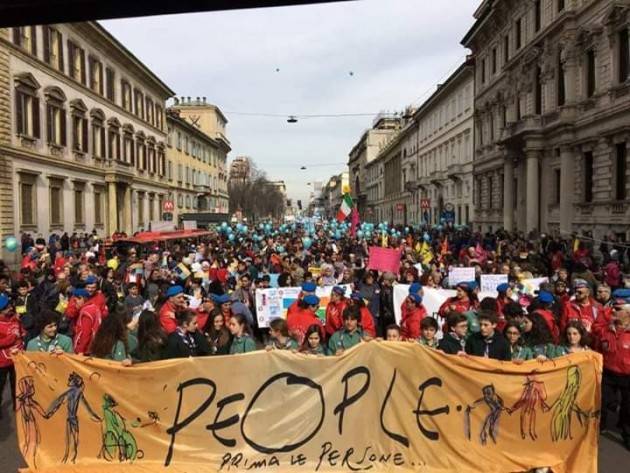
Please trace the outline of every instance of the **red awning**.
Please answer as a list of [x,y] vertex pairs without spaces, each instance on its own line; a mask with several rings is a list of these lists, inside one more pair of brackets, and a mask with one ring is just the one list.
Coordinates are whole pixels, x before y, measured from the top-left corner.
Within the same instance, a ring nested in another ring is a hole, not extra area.
[[184,231],[168,232],[142,232],[135,235],[134,237],[117,239],[114,243],[121,242],[140,244],[145,244],[155,242],[172,240],[204,237],[212,235],[213,232],[198,230],[182,230]]

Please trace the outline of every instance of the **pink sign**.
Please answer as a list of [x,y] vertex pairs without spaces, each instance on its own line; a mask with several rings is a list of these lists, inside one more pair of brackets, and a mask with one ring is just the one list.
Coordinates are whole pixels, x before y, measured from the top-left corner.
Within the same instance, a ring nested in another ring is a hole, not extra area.
[[369,254],[368,269],[371,269],[385,272],[386,271],[390,271],[394,273],[398,273],[400,266],[400,250],[396,249],[391,249],[372,246],[373,247],[369,247]]

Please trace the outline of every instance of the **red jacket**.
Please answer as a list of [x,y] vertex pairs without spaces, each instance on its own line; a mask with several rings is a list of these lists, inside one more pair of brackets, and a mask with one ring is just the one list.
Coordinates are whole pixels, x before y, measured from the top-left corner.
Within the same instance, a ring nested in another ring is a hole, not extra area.
[[575,300],[569,300],[563,303],[561,318],[560,329],[563,333],[569,321],[574,320],[580,321],[586,330],[590,333],[593,325],[597,319],[599,314],[601,311],[601,305],[592,299],[589,299],[589,302],[585,305],[578,304]]
[[473,307],[469,299],[465,301],[461,300],[456,297],[451,297],[444,302],[440,307],[438,311],[439,315],[446,318],[449,312],[451,311],[450,306],[453,305],[455,306],[455,311],[463,313],[469,311]]
[[334,333],[339,330],[343,327],[343,312],[347,306],[347,302],[344,298],[341,301],[337,302],[330,301],[326,308],[326,322],[325,326],[326,332],[330,337]]
[[13,366],[13,361],[11,358],[11,351],[14,349],[23,350],[24,348],[23,338],[25,333],[18,318],[12,314],[8,317],[0,316],[0,367],[3,368]]
[[375,329],[373,317],[371,313],[368,308],[364,306],[360,310],[361,315],[361,319],[360,323],[364,333],[372,337],[376,337],[376,329]]
[[411,310],[406,310],[401,319],[401,335],[403,339],[417,340],[421,334],[420,326],[421,322],[427,315],[426,308],[422,305],[421,305]]
[[[96,291],[92,297],[86,300],[85,305],[92,304],[98,307],[102,317],[106,317],[108,313],[107,301],[103,293],[99,290],[100,291]],[[76,297],[71,297],[69,301],[66,309],[64,314],[67,318],[72,320],[76,319],[79,314],[79,310],[76,305]]]
[[611,324],[600,332],[600,340],[599,344],[603,357],[604,368],[620,375],[630,376],[630,329],[623,330],[617,325]]
[[176,331],[177,326],[176,315],[176,309],[168,300],[160,309],[159,314],[159,320],[162,327],[167,334],[170,334]]
[[91,344],[93,339],[101,324],[102,318],[102,314],[99,307],[95,304],[87,302],[79,309],[78,316],[75,321],[75,327],[73,347],[76,354],[89,354]]
[[555,319],[554,314],[550,310],[542,309],[537,309],[535,312],[541,315],[541,316],[545,321],[549,329],[553,339],[553,344],[559,344],[560,338],[560,331]]
[[204,331],[203,330],[211,314],[205,311],[200,307],[196,310],[197,320],[198,326],[200,331]]
[[289,333],[300,345],[303,343],[306,331],[313,324],[319,325],[321,332],[319,333],[324,333],[321,321],[309,308],[299,310],[287,315],[287,322]]

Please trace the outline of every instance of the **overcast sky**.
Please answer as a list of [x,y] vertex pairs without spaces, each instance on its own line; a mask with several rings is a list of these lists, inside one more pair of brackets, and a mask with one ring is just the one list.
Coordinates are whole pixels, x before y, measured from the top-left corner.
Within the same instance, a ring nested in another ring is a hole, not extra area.
[[465,58],[466,50],[458,43],[473,23],[472,15],[481,0],[362,0],[318,5],[173,15],[106,21],[101,23],[180,96],[203,96],[221,108],[229,120],[227,134],[232,144],[231,158],[242,155],[250,156],[273,179],[285,179],[290,198],[307,200],[310,191],[307,183],[316,180],[325,181],[332,175],[345,170],[349,151],[372,122],[373,116],[301,119],[295,124],[288,124],[285,118],[240,115],[234,112],[292,115],[365,113],[372,114],[382,111],[398,111],[412,103],[419,105]]

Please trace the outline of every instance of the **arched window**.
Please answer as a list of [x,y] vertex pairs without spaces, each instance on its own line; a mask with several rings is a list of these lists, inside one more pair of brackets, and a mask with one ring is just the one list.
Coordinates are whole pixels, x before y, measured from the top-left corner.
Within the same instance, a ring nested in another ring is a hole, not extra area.
[[88,153],[88,121],[86,116],[87,108],[82,100],[76,99],[70,102],[72,126],[72,150],[79,153]]
[[37,95],[40,85],[36,80],[32,74],[28,73],[19,74],[14,77],[15,85],[15,104],[16,126],[16,132],[18,136],[35,139],[40,138],[40,106],[39,99]]
[[111,118],[107,121],[108,125],[108,155],[109,159],[120,161],[121,159],[121,154],[120,131],[121,125],[117,118]]
[[94,157],[102,159],[106,156],[106,149],[105,126],[104,128],[105,120],[105,114],[99,109],[92,109],[90,113],[92,124],[92,152]]

